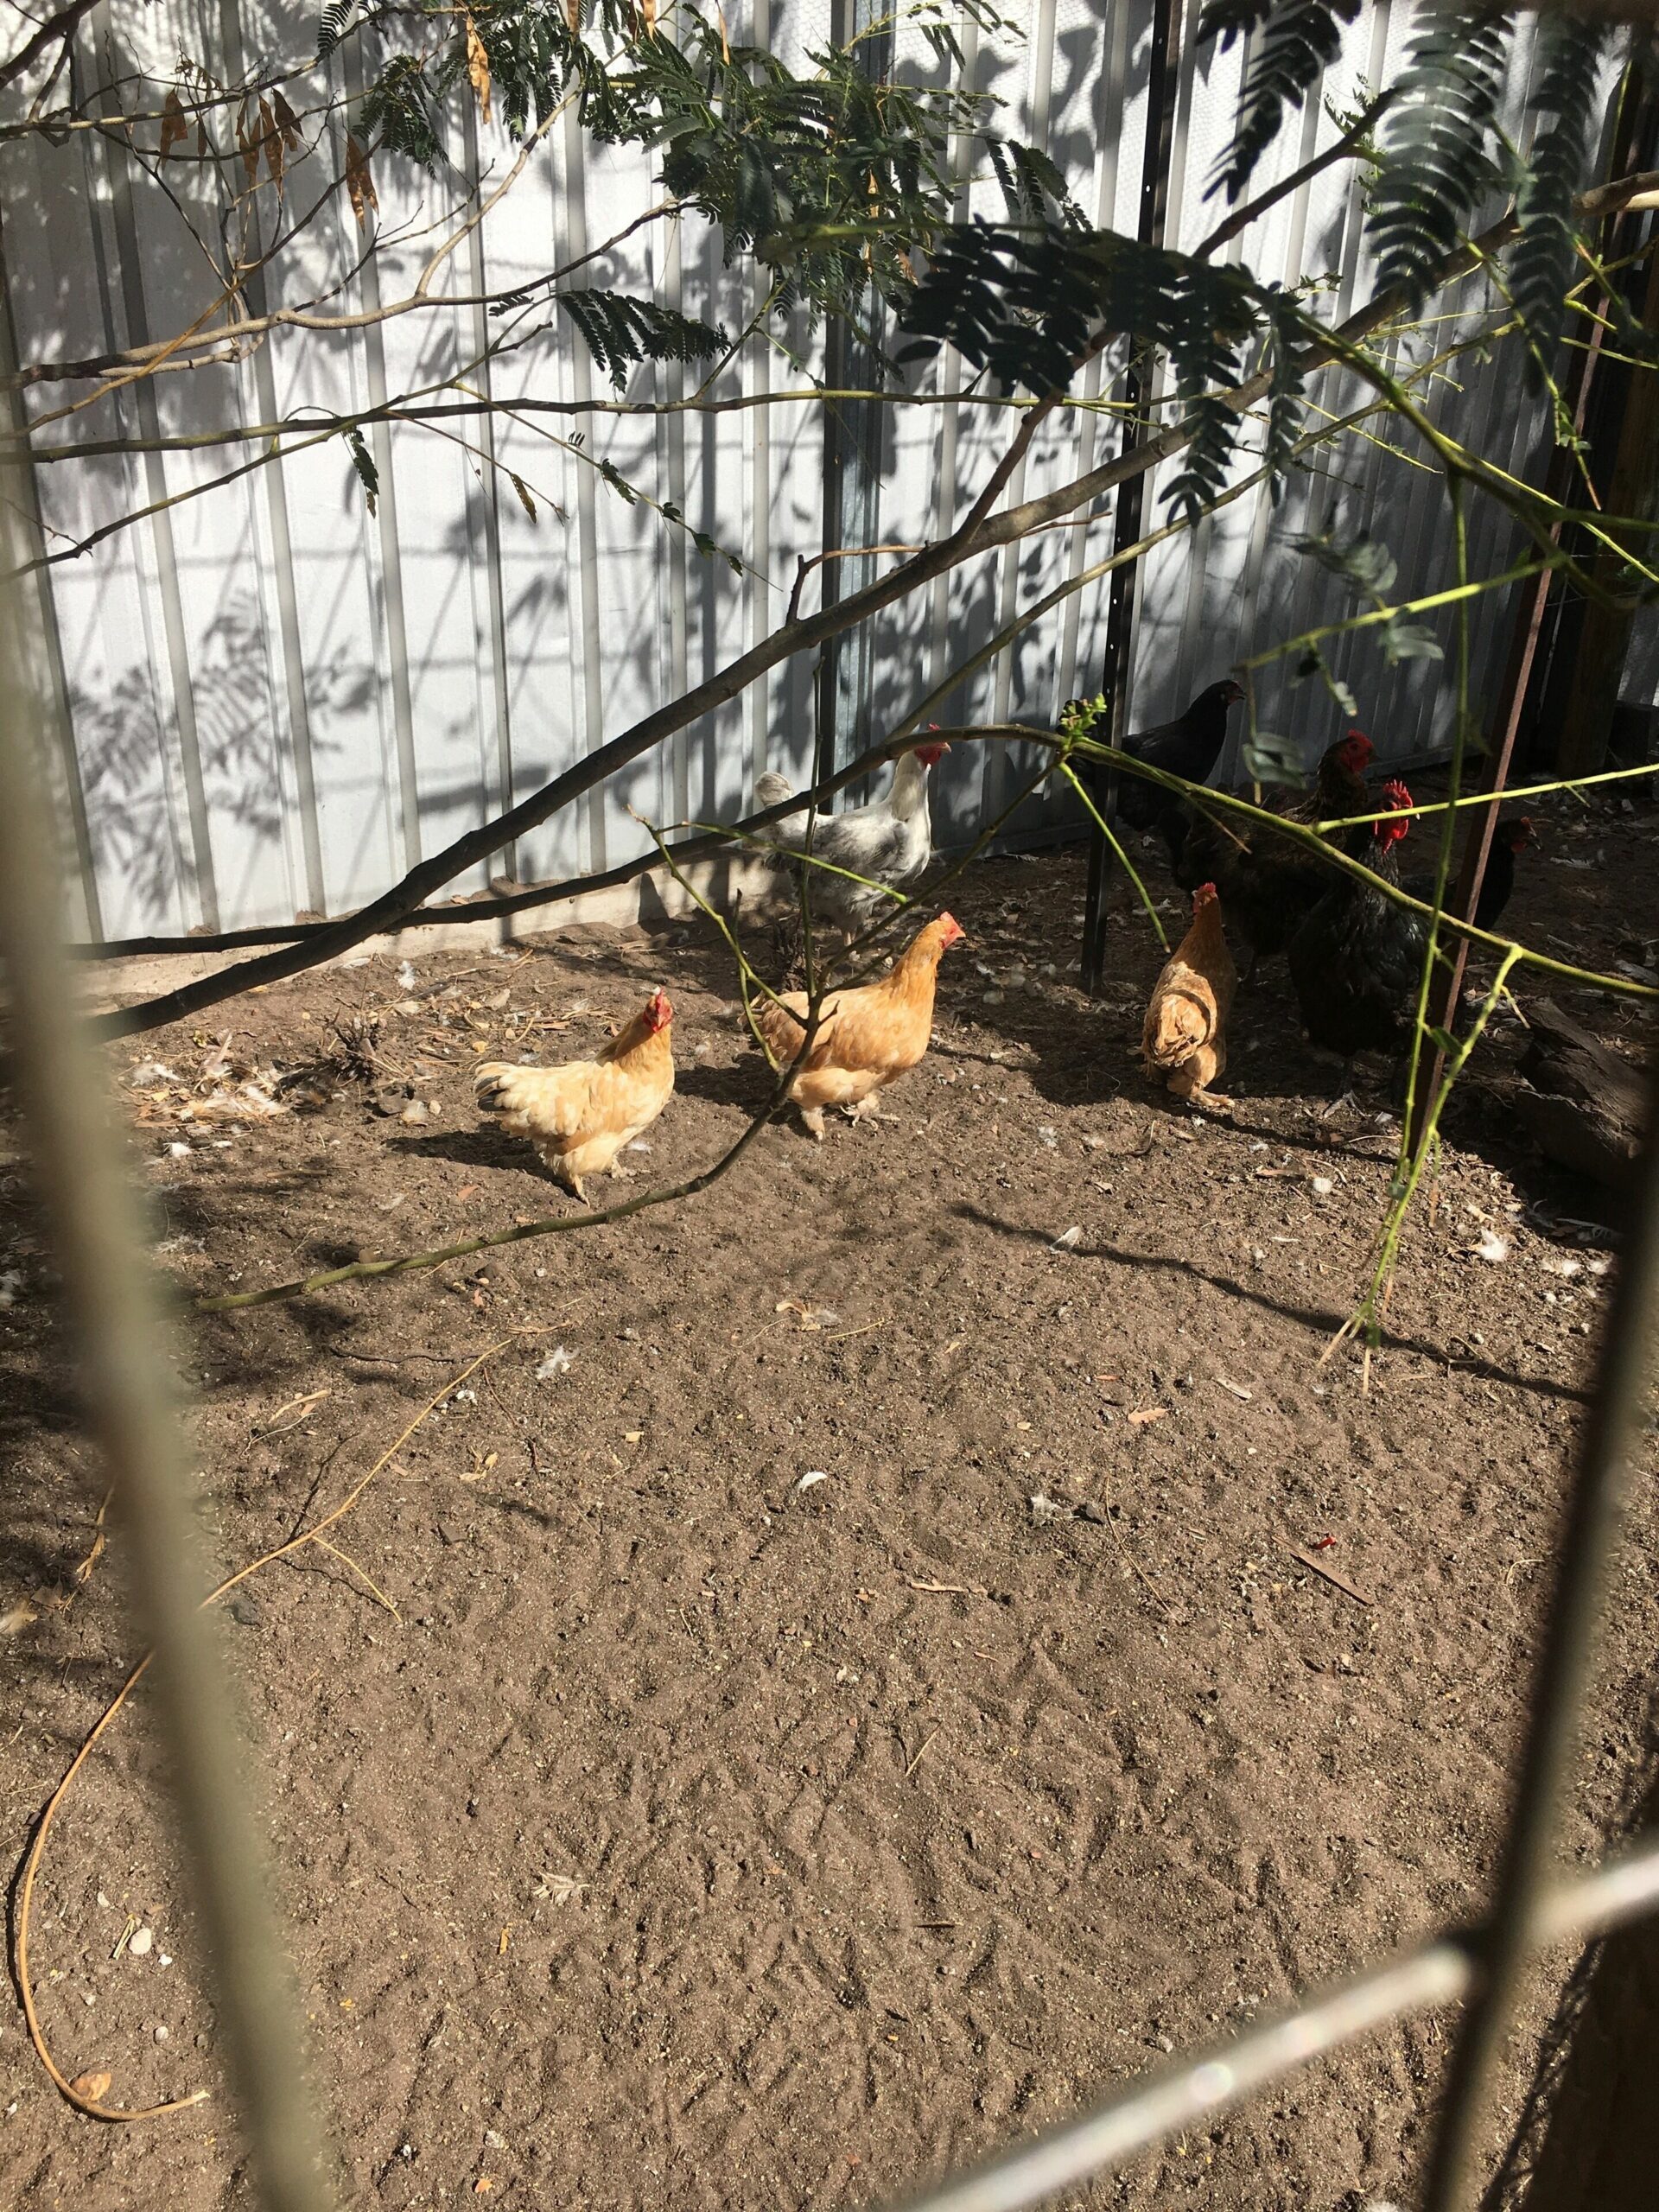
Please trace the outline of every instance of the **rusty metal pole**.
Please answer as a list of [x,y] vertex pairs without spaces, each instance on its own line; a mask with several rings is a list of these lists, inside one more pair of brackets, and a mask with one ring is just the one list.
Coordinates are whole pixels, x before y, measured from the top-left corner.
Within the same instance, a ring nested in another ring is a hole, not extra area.
[[[1541,633],[1552,572],[1546,568],[1522,585],[1481,789],[1495,801],[1506,785]],[[1446,910],[1457,918],[1471,922],[1479,901],[1493,841],[1498,808],[1495,803],[1477,810],[1465,843],[1455,888]],[[1458,935],[1449,953],[1450,967],[1440,1003],[1432,1016],[1434,1027],[1447,1036],[1454,1034],[1465,985],[1469,939]],[[1443,1082],[1447,1056],[1443,1046],[1435,1047],[1427,1079],[1415,1091],[1408,1145],[1414,1154],[1422,1141],[1430,1105]],[[1585,355],[1574,418],[1575,433],[1581,429],[1592,371],[1601,344],[1599,326]],[[1552,456],[1547,488],[1558,498],[1566,491],[1567,460],[1558,447]]]
[[[1545,570],[1524,582],[1516,611],[1510,650],[1493,719],[1481,791],[1495,799],[1505,788],[1535,668],[1548,606],[1551,571]],[[1478,810],[1465,842],[1456,883],[1446,911],[1455,918],[1472,922],[1484,881],[1498,812],[1496,804]],[[1611,175],[1622,175],[1635,157],[1637,143],[1650,140],[1655,121],[1654,104],[1627,85],[1627,101],[1611,153]],[[1604,331],[1599,316],[1585,349],[1576,356],[1568,391],[1574,438],[1582,437]],[[1469,941],[1459,935],[1449,952],[1449,972],[1430,1019],[1446,1036],[1454,1034],[1465,987]],[[1414,1154],[1421,1142],[1430,1106],[1444,1079],[1447,1054],[1436,1047],[1427,1082],[1418,1085],[1407,1144]],[[1558,443],[1552,449],[1543,488],[1550,498],[1564,501],[1572,489],[1573,465],[1570,451]],[[1618,217],[1603,226],[1602,248],[1605,259]],[[1560,524],[1551,528],[1552,542],[1560,542]]]

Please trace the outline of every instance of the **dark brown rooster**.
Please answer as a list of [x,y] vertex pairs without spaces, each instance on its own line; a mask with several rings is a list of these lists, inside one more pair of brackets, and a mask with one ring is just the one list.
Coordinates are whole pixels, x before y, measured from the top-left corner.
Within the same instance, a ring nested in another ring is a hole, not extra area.
[[[1253,950],[1253,963],[1280,953],[1332,881],[1328,864],[1299,841],[1276,836],[1262,824],[1224,821],[1192,813],[1191,828],[1173,869],[1183,889],[1208,880],[1217,882],[1230,922]],[[1355,728],[1322,755],[1313,791],[1307,797],[1281,808],[1283,818],[1306,827],[1372,810],[1372,800],[1363,780],[1375,750],[1366,734]],[[1359,858],[1370,839],[1363,825],[1338,839],[1341,849]]]
[[[1409,1037],[1427,940],[1418,916],[1385,898],[1376,887],[1343,871],[1293,934],[1287,947],[1288,969],[1307,1033],[1313,1043],[1339,1054],[1346,1064],[1363,1050],[1395,1053]],[[1400,883],[1395,849],[1408,833],[1406,820],[1376,822],[1368,867],[1382,882]],[[1382,787],[1383,804],[1408,809],[1413,802],[1403,783],[1390,781]]]
[[[1474,918],[1476,927],[1492,931],[1509,903],[1516,881],[1517,856],[1533,839],[1534,827],[1529,817],[1502,817],[1496,828]],[[1403,887],[1427,904],[1432,904],[1435,878],[1433,871],[1416,871],[1403,879]],[[1454,886],[1448,884],[1448,903]]]

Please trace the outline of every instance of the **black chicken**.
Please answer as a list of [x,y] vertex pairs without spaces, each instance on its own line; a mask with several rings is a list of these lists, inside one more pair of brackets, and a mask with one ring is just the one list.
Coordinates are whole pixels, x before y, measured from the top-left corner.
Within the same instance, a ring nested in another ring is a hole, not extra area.
[[[1420,918],[1344,870],[1318,902],[1291,938],[1287,951],[1290,975],[1308,1035],[1315,1044],[1338,1053],[1347,1064],[1362,1050],[1395,1053],[1410,1034],[1412,1013],[1421,981],[1426,938]],[[1406,820],[1375,823],[1370,870],[1382,880],[1398,885],[1400,874],[1393,849],[1408,835]],[[1398,809],[1413,804],[1404,784],[1392,780],[1383,785],[1383,803]]]
[[[1332,884],[1332,870],[1320,856],[1299,841],[1278,836],[1262,825],[1231,818],[1222,822],[1189,810],[1190,828],[1174,866],[1175,880],[1185,890],[1208,880],[1216,882],[1230,925],[1250,945],[1256,960],[1279,954]],[[1355,728],[1322,754],[1313,792],[1281,810],[1284,819],[1306,826],[1370,811],[1373,804],[1363,778],[1376,750],[1365,734]],[[1370,842],[1369,825],[1362,825],[1338,837],[1339,848],[1357,859]]]
[[[1243,687],[1233,679],[1223,679],[1201,691],[1176,721],[1126,737],[1122,749],[1134,758],[1195,783],[1204,783],[1213,770],[1226,740],[1228,711],[1244,696]],[[1186,816],[1179,795],[1148,780],[1124,772],[1118,779],[1117,810],[1119,819],[1138,833],[1162,835],[1173,857],[1186,835]],[[1106,765],[1096,763],[1090,785],[1097,802],[1103,804],[1107,774]]]
[[[1517,855],[1533,839],[1534,827],[1529,817],[1501,817],[1496,828],[1474,918],[1475,926],[1488,931],[1494,930],[1514,891]],[[1427,904],[1432,903],[1435,879],[1433,872],[1416,871],[1403,879],[1403,887]]]

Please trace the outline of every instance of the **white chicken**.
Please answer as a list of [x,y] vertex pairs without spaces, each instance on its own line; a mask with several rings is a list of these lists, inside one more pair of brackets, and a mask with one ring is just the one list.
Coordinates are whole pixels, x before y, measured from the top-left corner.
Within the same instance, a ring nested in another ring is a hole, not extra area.
[[[928,790],[931,768],[950,747],[941,742],[919,746],[899,757],[889,791],[876,802],[837,816],[819,815],[808,832],[807,810],[784,818],[760,834],[770,845],[829,864],[810,871],[810,906],[815,918],[837,924],[849,937],[861,933],[893,906],[876,885],[900,890],[921,877],[933,857]],[[756,779],[756,806],[772,806],[791,795],[791,787],[783,776],[769,772]]]

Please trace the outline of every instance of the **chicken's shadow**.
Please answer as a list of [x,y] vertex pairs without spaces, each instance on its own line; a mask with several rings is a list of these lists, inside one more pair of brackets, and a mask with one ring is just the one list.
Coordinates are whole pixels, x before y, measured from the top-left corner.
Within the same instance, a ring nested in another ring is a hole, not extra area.
[[390,1148],[407,1157],[444,1160],[469,1168],[506,1169],[535,1172],[535,1156],[524,1139],[513,1137],[487,1123],[475,1128],[442,1129],[420,1135],[396,1135],[390,1140]]
[[738,1107],[749,1116],[760,1111],[769,1097],[776,1079],[765,1061],[758,1053],[742,1058],[728,1066],[707,1065],[696,1060],[676,1068],[676,1096],[726,1107]]

